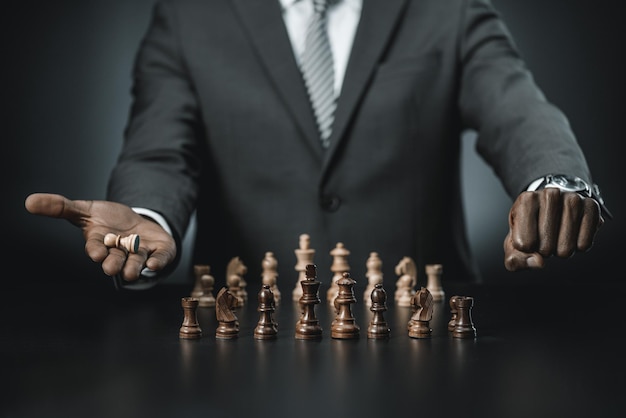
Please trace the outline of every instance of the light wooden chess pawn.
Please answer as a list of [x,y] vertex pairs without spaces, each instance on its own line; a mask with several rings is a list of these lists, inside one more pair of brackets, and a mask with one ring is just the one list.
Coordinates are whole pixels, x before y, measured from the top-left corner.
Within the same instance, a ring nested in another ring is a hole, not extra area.
[[203,290],[201,280],[202,275],[209,274],[210,268],[208,265],[202,264],[196,264],[193,266],[194,278],[195,278],[194,282],[194,286],[191,292],[190,296],[195,298],[199,298],[203,294]]
[[294,301],[298,301],[302,295],[302,289],[300,282],[305,279],[305,269],[308,264],[313,264],[315,250],[310,247],[310,236],[307,234],[301,234],[299,237],[299,248],[294,251],[297,259],[297,263],[294,268],[298,273],[298,278],[292,293],[292,298]]
[[396,290],[394,296],[397,306],[406,307],[410,307],[412,298],[415,293],[415,288],[417,280],[417,270],[415,262],[411,257],[405,256],[400,261],[395,268],[395,273],[399,277],[396,283]]
[[369,307],[372,303],[371,294],[377,284],[383,284],[382,261],[377,252],[371,252],[366,262],[367,271],[366,273],[366,277],[368,281],[366,288],[364,292],[363,298],[365,305]]
[[373,290],[370,293],[370,309],[373,313],[373,317],[370,321],[368,328],[368,338],[373,339],[386,339],[390,337],[390,329],[384,317],[384,313],[387,309],[386,302],[386,294],[382,283],[376,283]]
[[213,293],[215,283],[215,279],[210,273],[210,267],[209,267],[200,277],[200,282],[202,294],[198,297],[199,303],[199,307],[214,307],[216,302]]
[[350,268],[348,260],[348,256],[350,255],[350,251],[346,248],[342,242],[338,242],[333,250],[330,251],[330,254],[333,258],[333,262],[331,266],[331,270],[334,274],[327,292],[327,303],[333,303],[339,292],[338,281],[342,278],[343,274],[350,271]]
[[107,233],[104,238],[104,245],[110,248],[116,248],[125,250],[131,253],[137,253],[139,248],[140,240],[139,235],[135,234],[131,234],[125,237],[111,233]]
[[352,339],[359,338],[360,328],[356,322],[351,309],[351,305],[357,302],[353,288],[356,281],[350,277],[350,273],[344,272],[341,278],[336,282],[339,290],[334,300],[334,304],[336,316],[331,325],[331,337],[338,339]]
[[238,306],[243,306],[248,298],[247,289],[246,291],[247,283],[244,277],[247,272],[247,268],[240,257],[234,257],[228,262],[226,273],[226,282],[230,292],[238,299]]
[[197,315],[198,299],[190,297],[185,297],[181,299],[181,304],[184,314],[182,325],[179,330],[179,338],[184,339],[199,339],[203,335],[197,319]]
[[445,297],[445,293],[442,286],[442,278],[443,268],[441,264],[426,264],[425,269],[427,276],[427,284],[426,288],[429,290],[432,295],[435,302],[443,301]]
[[237,307],[237,298],[225,287],[218,292],[216,299],[216,317],[218,322],[218,326],[216,330],[216,338],[223,339],[233,339],[238,337],[239,329],[239,324],[238,319],[234,311]]
[[432,335],[432,330],[430,327],[430,323],[433,313],[433,296],[427,288],[422,287],[419,291],[414,294],[411,303],[411,307],[413,310],[413,314],[408,324],[408,335],[413,338],[428,338]]
[[302,289],[302,296],[299,301],[301,312],[300,317],[295,326],[295,338],[309,340],[322,338],[322,328],[320,325],[315,313],[315,306],[321,302],[319,295],[319,289],[321,282],[317,280],[317,267],[313,264],[308,264],[305,269],[305,279],[300,282]]
[[257,325],[252,333],[255,339],[267,340],[276,338],[278,333],[278,326],[273,317],[273,313],[275,312],[274,295],[273,295],[269,285],[263,284],[261,289],[258,294],[258,306],[257,310],[261,313]]
[[278,263],[275,257],[273,252],[266,252],[263,260],[262,261],[262,284],[269,286],[274,298],[274,303],[279,303],[281,298],[281,293],[277,286],[278,268]]

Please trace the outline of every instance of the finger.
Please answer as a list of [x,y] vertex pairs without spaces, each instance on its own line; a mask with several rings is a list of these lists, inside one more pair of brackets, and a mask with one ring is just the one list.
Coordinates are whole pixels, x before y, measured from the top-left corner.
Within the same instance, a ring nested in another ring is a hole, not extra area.
[[504,262],[505,268],[509,271],[515,271],[527,269],[539,269],[544,267],[545,263],[544,257],[538,253],[525,253],[514,248],[510,233],[508,233],[504,241],[504,254],[505,252]]
[[580,229],[578,237],[577,247],[578,251],[588,251],[593,245],[594,239],[597,232],[604,222],[603,218],[600,214],[600,207],[598,203],[595,199],[587,198],[584,202],[583,216],[580,225]]
[[537,231],[538,228],[537,223],[539,208],[539,203],[538,194],[531,192],[523,192],[518,197],[511,208],[509,216],[509,222],[512,245],[518,250],[524,252],[530,252],[535,250],[538,244]]
[[551,256],[556,250],[558,240],[562,209],[561,193],[559,189],[553,188],[546,188],[539,192],[539,198],[540,206],[538,214],[538,240],[539,238],[538,252],[545,257]]
[[557,257],[568,258],[572,256],[577,248],[578,238],[583,211],[583,197],[576,193],[563,193],[563,208],[556,253]]
[[74,201],[58,194],[36,193],[28,196],[25,202],[25,206],[28,211],[33,214],[66,219],[75,223],[80,219],[88,216],[91,203],[87,201]]
[[126,263],[128,254],[124,250],[116,248],[110,248],[106,257],[102,261],[101,265],[104,273],[109,276],[113,276],[120,273],[124,267],[125,263]]

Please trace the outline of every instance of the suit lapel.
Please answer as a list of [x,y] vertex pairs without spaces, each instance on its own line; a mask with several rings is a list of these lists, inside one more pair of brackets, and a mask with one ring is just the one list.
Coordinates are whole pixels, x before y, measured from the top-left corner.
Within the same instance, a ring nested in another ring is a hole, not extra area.
[[318,130],[309,101],[308,94],[304,85],[301,74],[296,62],[291,44],[285,27],[279,2],[275,0],[231,0],[234,6],[248,32],[249,37],[258,52],[258,56],[275,87],[283,99],[287,108],[292,114],[312,151],[321,159],[322,153]]
[[377,64],[384,53],[403,10],[407,0],[364,0],[360,21],[355,37],[351,55],[347,67],[341,94],[338,101],[332,133],[330,139],[330,146],[324,157],[322,178],[325,174],[339,145],[345,136],[345,131],[370,81]]

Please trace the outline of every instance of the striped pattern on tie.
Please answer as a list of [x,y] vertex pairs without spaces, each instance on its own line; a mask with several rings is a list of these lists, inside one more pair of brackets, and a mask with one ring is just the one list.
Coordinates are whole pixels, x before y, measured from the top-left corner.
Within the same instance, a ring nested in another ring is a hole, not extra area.
[[306,87],[308,91],[311,103],[317,122],[323,147],[327,149],[334,119],[334,112],[336,106],[334,88],[334,74],[333,59],[327,32],[327,14],[328,0],[313,0],[314,6],[314,15],[306,33],[305,47],[301,59],[301,69]]

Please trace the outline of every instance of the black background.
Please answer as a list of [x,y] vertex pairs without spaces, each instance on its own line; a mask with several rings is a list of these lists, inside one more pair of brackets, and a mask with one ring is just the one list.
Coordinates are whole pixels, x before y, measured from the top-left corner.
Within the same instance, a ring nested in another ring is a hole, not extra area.
[[[4,147],[3,175],[6,195],[2,207],[5,223],[3,261],[5,266],[19,266],[18,273],[4,279],[10,283],[20,282],[19,268],[39,271],[36,280],[96,280],[104,274],[84,255],[81,232],[64,221],[42,218],[28,214],[22,205],[27,195],[34,192],[60,193],[75,199],[103,199],[106,181],[120,147],[130,101],[131,68],[135,53],[150,18],[152,0],[58,0],[50,1],[12,2],[3,7],[3,97],[2,128]],[[474,155],[472,136],[467,137],[463,162],[465,193],[470,239],[486,279],[533,281],[538,280],[567,281],[573,272],[591,282],[618,280],[622,276],[620,259],[624,245],[623,159],[618,154],[618,143],[622,138],[624,65],[618,54],[623,52],[623,27],[620,2],[600,2],[544,0],[493,0],[503,14],[537,80],[550,100],[562,108],[569,117],[593,172],[615,217],[600,231],[593,250],[569,260],[551,260],[544,271],[506,274],[503,266],[502,240],[507,230],[507,218],[510,201],[492,172]],[[188,251],[192,228],[185,241],[182,264],[168,280],[172,282],[190,281]],[[278,260],[292,266],[295,260]]]

